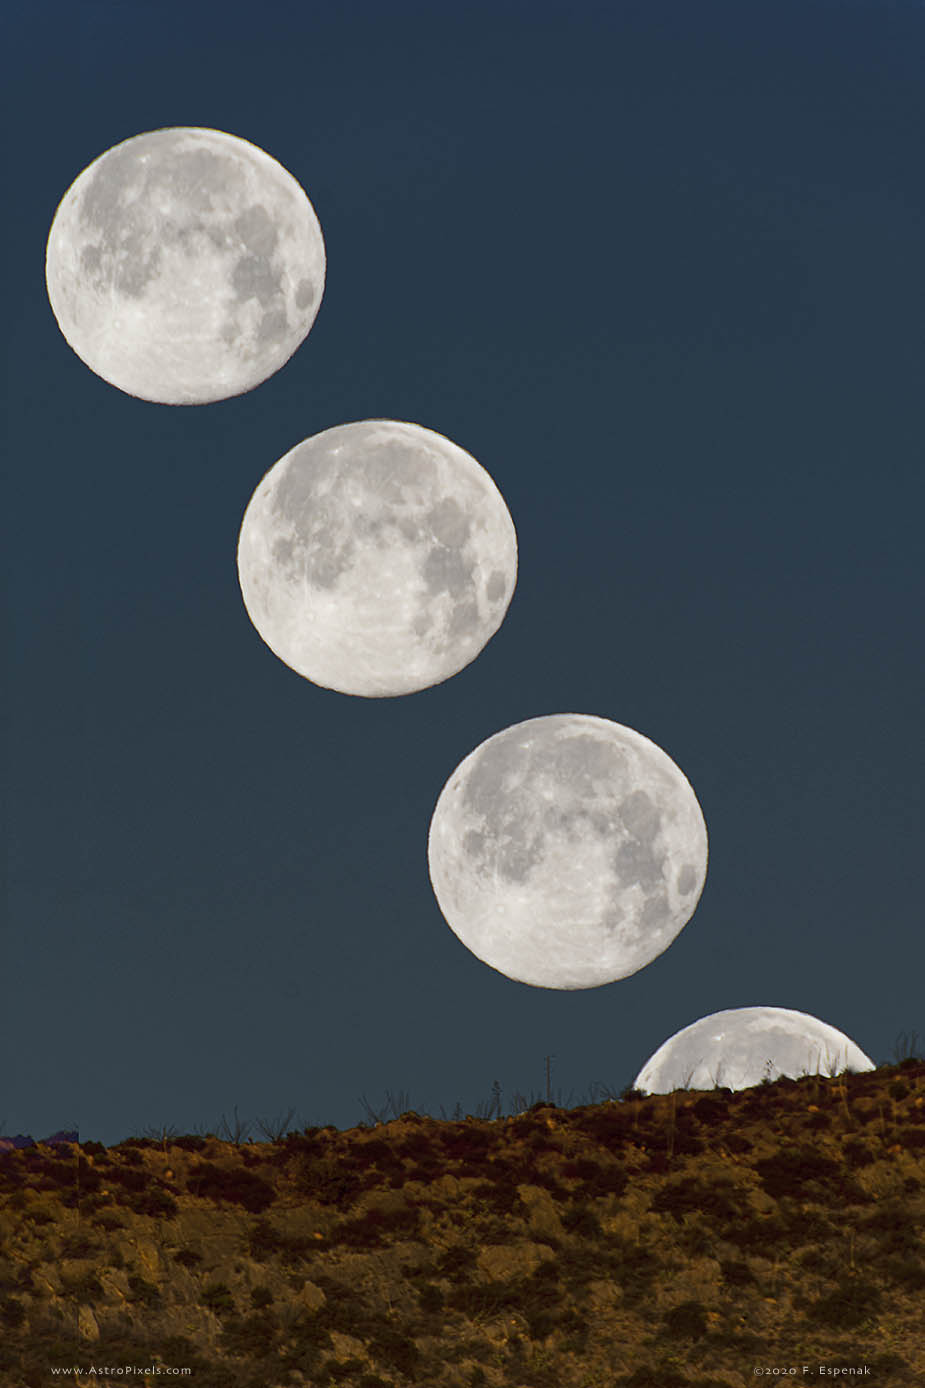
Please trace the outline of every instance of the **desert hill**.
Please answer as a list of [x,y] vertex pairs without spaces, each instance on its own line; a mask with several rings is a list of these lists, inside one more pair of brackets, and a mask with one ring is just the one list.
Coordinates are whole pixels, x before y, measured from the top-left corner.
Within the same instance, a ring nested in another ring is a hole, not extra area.
[[[93,1385],[179,1381],[201,1388],[392,1388],[730,1388],[795,1366],[797,1379],[898,1385],[925,1384],[925,1062],[911,1059],[865,1074],[777,1081],[744,1091],[679,1092],[565,1109],[538,1103],[520,1117],[441,1122],[412,1112],[373,1127],[308,1129],[275,1142],[228,1143],[213,1137],[131,1138],[109,1149],[92,1142],[26,1147],[0,1152],[0,1382],[4,1388],[49,1388],[54,1368],[81,1367]],[[869,1369],[856,1377],[820,1375],[821,1366]]]

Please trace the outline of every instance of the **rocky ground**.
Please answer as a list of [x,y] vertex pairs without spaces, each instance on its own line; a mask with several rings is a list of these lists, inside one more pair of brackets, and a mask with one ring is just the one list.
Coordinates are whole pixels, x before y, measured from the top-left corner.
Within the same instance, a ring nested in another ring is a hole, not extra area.
[[96,1388],[130,1382],[188,1382],[198,1388],[385,1388],[389,1385],[516,1388],[725,1388],[762,1378],[820,1379],[819,1367],[870,1367],[864,1381],[887,1386],[925,1383],[925,1062],[910,1060],[863,1075],[778,1082],[746,1091],[642,1097],[566,1110],[543,1104],[505,1121],[438,1121],[409,1112],[392,1122],[349,1130],[313,1129],[275,1143],[230,1143],[207,1137],[131,1139],[107,1150],[98,1143],[43,1145],[0,1152],[0,1383],[6,1388],[49,1388],[55,1367],[81,1366]]

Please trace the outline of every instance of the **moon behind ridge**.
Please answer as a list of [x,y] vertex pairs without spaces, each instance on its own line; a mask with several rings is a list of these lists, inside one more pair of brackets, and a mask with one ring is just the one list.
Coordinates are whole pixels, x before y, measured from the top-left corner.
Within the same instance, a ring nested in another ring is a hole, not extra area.
[[103,153],[80,173],[61,199],[50,229],[46,251],[46,282],[52,310],[66,341],[91,370],[111,384],[138,398],[169,404],[201,404],[247,392],[282,367],[308,334],[319,308],[325,281],[325,250],[320,224],[302,187],[284,167],[258,147],[226,132],[196,127],[171,127],[133,136]]
[[767,1077],[773,1080],[784,1075],[795,1079],[805,1074],[838,1073],[848,1068],[858,1072],[875,1069],[874,1064],[844,1033],[808,1013],[772,1006],[758,1006],[725,1010],[706,1016],[677,1032],[653,1053],[637,1076],[633,1086],[645,1093],[670,1093],[679,1089],[709,1090],[719,1086],[739,1090],[759,1084]]
[[605,719],[582,713],[539,717],[508,727],[482,743],[460,763],[441,791],[431,821],[428,843],[429,876],[442,914],[461,942],[485,963],[514,980],[535,986],[562,989],[597,987],[634,974],[665,950],[694,913],[706,879],[707,830],[692,787],[669,756],[643,735]]

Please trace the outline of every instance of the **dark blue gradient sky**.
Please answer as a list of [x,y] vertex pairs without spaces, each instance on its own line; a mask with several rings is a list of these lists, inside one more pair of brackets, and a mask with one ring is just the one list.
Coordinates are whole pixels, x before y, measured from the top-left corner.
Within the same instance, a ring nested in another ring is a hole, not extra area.
[[[270,1115],[294,1106],[303,1122],[352,1126],[391,1088],[423,1112],[544,1087],[544,1055],[564,1101],[597,1080],[621,1089],[666,1037],[712,1010],[764,1003],[814,1012],[884,1061],[901,1029],[924,1032],[922,626],[925,12],[919,4],[843,0],[429,3],[49,3],[15,7],[2,60],[6,103],[4,564],[6,904],[0,977],[0,1122],[37,1135],[78,1123],[83,1137],[113,1142],[148,1125],[213,1126],[221,1114]],[[519,532],[520,580],[505,623],[478,660],[446,684],[402,699],[358,700],[314,687],[279,662],[254,633],[239,597],[234,554],[242,512],[262,473],[299,440],[333,424],[376,416],[418,421],[466,447],[496,479]],[[303,184],[323,225],[329,259],[326,295],[309,339],[279,373],[249,395],[202,407],[163,407],[126,396],[88,371],[60,336],[44,291],[44,244],[58,200],[90,160],[130,135],[177,123],[217,127],[261,145]],[[562,993],[511,982],[475,959],[444,924],[428,883],[425,836],[438,791],[460,758],[511,722],[560,711],[592,712],[636,728],[671,754],[695,787],[710,831],[711,869],[697,913],[666,953],[628,981]]]

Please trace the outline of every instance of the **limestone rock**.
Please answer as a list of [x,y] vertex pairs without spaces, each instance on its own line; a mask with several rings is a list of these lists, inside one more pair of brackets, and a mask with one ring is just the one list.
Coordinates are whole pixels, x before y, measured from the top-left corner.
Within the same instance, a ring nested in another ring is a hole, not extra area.
[[493,1280],[509,1280],[516,1277],[529,1276],[542,1262],[554,1257],[553,1251],[546,1245],[525,1241],[508,1245],[490,1245],[480,1252],[477,1260],[480,1270]]
[[78,1312],[78,1333],[81,1339],[93,1342],[100,1338],[100,1329],[92,1308],[88,1305],[80,1305]]

